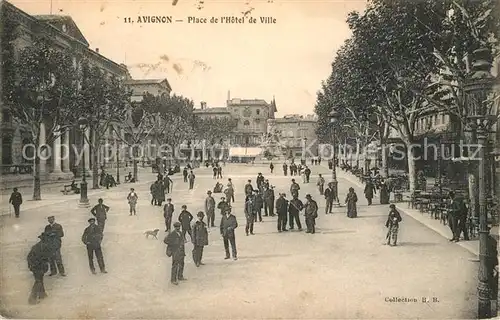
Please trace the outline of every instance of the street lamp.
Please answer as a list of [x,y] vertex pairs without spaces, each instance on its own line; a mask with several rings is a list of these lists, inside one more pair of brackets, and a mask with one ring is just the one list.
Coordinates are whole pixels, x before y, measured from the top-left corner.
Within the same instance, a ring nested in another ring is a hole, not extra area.
[[302,154],[302,159],[303,157],[304,164],[306,164],[307,158],[307,149],[308,151],[307,144],[307,139],[308,141],[307,137],[303,137],[304,147]]
[[332,149],[333,164],[332,167],[332,180],[334,201],[333,205],[336,206],[340,206],[338,195],[338,183],[336,175],[336,168],[335,135],[335,129],[339,116],[338,112],[333,108],[329,115],[331,127]]
[[119,150],[120,148],[118,140],[116,142],[116,162],[117,166],[116,173],[117,177],[116,182],[118,184],[120,184],[120,167]]
[[87,187],[85,167],[86,166],[85,161],[85,139],[86,137],[85,132],[88,126],[88,121],[85,117],[80,117],[78,120],[78,125],[82,135],[81,144],[82,142],[82,181],[80,187],[80,199],[79,206],[82,207],[89,207],[89,200],[87,194]]
[[470,126],[476,133],[479,152],[479,166],[478,170],[479,190],[479,260],[480,264],[478,278],[478,319],[485,319],[491,317],[491,282],[492,272],[490,262],[492,258],[489,243],[489,235],[487,205],[486,201],[488,195],[486,181],[486,176],[487,172],[485,164],[486,160],[486,151],[485,151],[487,135],[491,132],[491,128],[497,118],[491,114],[491,109],[495,104],[489,99],[489,95],[495,83],[495,78],[490,74],[491,64],[491,53],[489,49],[481,48],[473,52],[474,59],[472,69],[472,74],[464,89],[466,96],[468,108],[471,114],[468,118]]

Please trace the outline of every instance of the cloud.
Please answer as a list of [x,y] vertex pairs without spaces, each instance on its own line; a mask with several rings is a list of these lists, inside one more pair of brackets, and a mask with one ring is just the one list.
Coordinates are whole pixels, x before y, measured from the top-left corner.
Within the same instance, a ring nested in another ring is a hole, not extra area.
[[105,4],[103,4],[105,3],[101,4],[100,8],[100,12],[103,12],[105,9]]
[[166,62],[169,62],[170,60],[170,58],[165,54],[164,54],[160,56],[160,60],[162,60]]
[[183,69],[181,65],[177,63],[174,63],[172,67],[173,67],[173,68],[179,76],[180,75],[183,73]]

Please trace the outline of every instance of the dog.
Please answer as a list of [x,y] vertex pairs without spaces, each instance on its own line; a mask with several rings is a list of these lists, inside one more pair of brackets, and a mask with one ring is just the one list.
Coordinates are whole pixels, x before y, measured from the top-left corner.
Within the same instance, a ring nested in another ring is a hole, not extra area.
[[148,237],[151,236],[155,238],[155,239],[159,239],[157,237],[159,230],[160,229],[153,229],[155,230],[150,230],[145,232],[146,238],[150,238]]

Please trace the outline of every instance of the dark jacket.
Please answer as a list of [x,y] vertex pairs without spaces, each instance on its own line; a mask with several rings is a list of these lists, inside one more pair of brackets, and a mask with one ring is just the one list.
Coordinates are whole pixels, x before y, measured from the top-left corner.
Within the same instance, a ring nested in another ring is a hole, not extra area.
[[54,236],[50,238],[53,240],[51,241],[54,246],[55,249],[59,249],[61,247],[62,239],[60,238],[64,237],[64,233],[63,228],[60,224],[56,223],[52,224],[49,224],[45,227],[44,232],[48,234],[54,234]]
[[394,209],[389,212],[388,218],[385,225],[386,227],[390,227],[394,225],[399,225],[399,224],[402,220],[400,213],[396,210]]
[[253,191],[254,190],[252,185],[249,182],[247,185],[246,183],[244,190],[245,190],[245,194],[247,195],[251,195]]
[[82,236],[82,241],[85,245],[93,247],[98,248],[101,246],[101,242],[103,237],[101,230],[98,226],[98,225],[93,224],[95,225],[90,225],[86,227]]
[[326,199],[332,199],[334,198],[334,194],[332,189],[329,187],[327,187],[324,191],[325,200]]
[[173,230],[175,231],[169,233],[164,239],[164,243],[167,244],[167,253],[169,250],[172,254],[173,261],[174,260],[181,260],[184,258],[185,254],[185,240],[181,233],[177,231]]
[[228,203],[224,201],[220,201],[217,206],[217,208],[222,212],[220,213],[225,213],[228,209],[229,208],[229,204]]
[[376,193],[374,185],[371,183],[367,183],[365,187],[364,192],[366,198],[373,198],[374,193]]
[[213,213],[215,209],[215,201],[213,197],[209,196],[205,199],[205,209],[206,213]]
[[304,172],[306,176],[309,176],[311,173],[311,171],[308,167],[307,170],[306,168]]
[[235,234],[234,231],[238,226],[238,224],[236,218],[233,214],[226,215],[224,215],[221,220],[220,225],[220,231],[222,236],[227,237],[234,237]]
[[318,214],[317,215],[318,207],[318,206],[315,200],[311,200],[305,203],[305,211],[304,213],[305,217],[313,218],[317,218]]
[[254,209],[258,210],[262,208],[263,206],[263,199],[261,194],[259,192],[254,198]]
[[107,219],[107,212],[109,211],[109,207],[103,204],[102,205],[98,204],[91,209],[91,214],[95,216],[97,221],[102,221]]
[[22,195],[18,192],[12,192],[11,197],[10,195],[9,203],[10,203],[14,205],[18,205],[22,204],[23,200],[22,199]]
[[274,202],[275,198],[274,190],[272,189],[266,189],[264,192],[264,201],[268,203],[270,202]]
[[291,213],[299,213],[304,207],[304,205],[300,199],[292,199],[289,204],[288,211]]
[[48,267],[49,257],[51,256],[51,252],[47,244],[41,241],[33,245],[27,257],[27,261],[29,270],[34,273],[45,273],[48,271]]
[[257,186],[261,186],[261,184],[263,184],[265,179],[264,176],[257,176],[256,180]]
[[256,210],[255,209],[255,203],[251,200],[249,200],[245,202],[245,207],[244,211],[245,215],[246,218],[250,218],[254,216]]
[[190,227],[191,221],[193,220],[193,216],[192,215],[189,211],[185,210],[182,210],[179,215],[178,220],[181,224],[183,229],[189,229]]
[[174,205],[172,203],[168,203],[164,205],[164,217],[165,219],[170,218],[171,220],[174,211],[175,209]]
[[192,236],[192,241],[195,246],[203,246],[208,245],[208,232],[206,223],[198,220],[193,225],[192,230],[193,238]]
[[279,197],[276,201],[276,209],[277,213],[282,214],[286,214],[288,211],[288,200],[287,200],[284,198]]
[[294,182],[294,184],[293,182],[290,188],[290,193],[298,192],[300,189],[300,187],[298,183]]

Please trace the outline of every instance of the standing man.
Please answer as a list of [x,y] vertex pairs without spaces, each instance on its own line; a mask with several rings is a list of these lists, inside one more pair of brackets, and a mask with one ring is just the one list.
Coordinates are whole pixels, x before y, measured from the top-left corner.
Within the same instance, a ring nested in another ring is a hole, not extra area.
[[186,205],[182,205],[182,210],[179,215],[178,219],[181,224],[182,228],[182,235],[185,240],[186,232],[190,235],[191,241],[193,236],[192,237],[191,220],[192,222],[193,218],[192,214],[188,211],[187,212],[187,207]]
[[287,176],[288,167],[286,163],[283,163],[282,169],[283,167],[283,172],[284,176]]
[[219,166],[217,168],[217,178],[221,178],[221,179],[223,178],[222,173],[222,168],[223,167]]
[[307,230],[306,233],[310,233],[313,234],[315,233],[315,219],[317,218],[318,214],[318,206],[316,202],[312,198],[310,194],[306,194],[305,214],[305,218]]
[[166,252],[167,256],[172,258],[171,279],[171,283],[178,286],[178,281],[186,280],[183,275],[184,268],[185,246],[185,239],[181,233],[180,228],[182,223],[176,222],[174,224],[174,231],[167,234],[163,242],[167,245]]
[[192,190],[194,188],[195,176],[192,170],[191,170],[188,176],[189,184],[189,189]]
[[295,182],[295,179],[291,179],[292,183],[290,187],[290,190],[292,197],[295,196],[299,197],[299,192],[300,188],[299,184]]
[[220,211],[220,214],[224,216],[226,211],[230,208],[229,204],[226,202],[224,197],[221,197],[221,201],[218,203],[217,207]]
[[233,260],[237,260],[237,252],[235,240],[235,230],[238,226],[236,218],[231,212],[231,208],[230,206],[223,216],[220,223],[220,231],[223,238],[226,256],[225,259],[230,259],[229,244],[231,244]]
[[49,259],[50,269],[50,276],[56,275],[59,271],[60,276],[66,276],[61,254],[62,238],[64,235],[63,227],[59,224],[55,222],[54,216],[49,216],[48,219],[49,224],[45,227],[44,232],[45,234],[49,235],[49,240],[50,250],[52,254]]
[[255,218],[255,211],[253,197],[249,196],[246,197],[245,205],[244,214],[245,212],[246,222],[245,231],[247,236],[249,235],[249,231],[253,236],[253,230]]
[[213,179],[217,179],[217,177],[218,171],[216,166],[214,166],[213,169]]
[[167,172],[163,180],[165,188],[165,192],[168,193],[170,193],[172,191],[173,187],[173,182],[169,177]]
[[157,205],[158,201],[157,203],[158,186],[157,181],[155,181],[150,187],[150,192],[152,196],[151,205]]
[[11,195],[9,200],[9,204],[13,204],[12,205],[14,209],[16,219],[17,218],[19,218],[20,212],[20,206],[22,203],[23,202],[21,193],[18,192],[18,188],[13,188],[13,191]]
[[134,188],[132,188],[131,187],[130,192],[127,197],[128,202],[130,210],[130,216],[135,215],[136,215],[136,207],[138,199],[138,197],[136,193]]
[[259,220],[259,222],[262,222],[262,214],[263,200],[263,196],[261,190],[257,191],[254,197],[254,209],[255,215],[254,220],[255,218],[255,222],[257,222],[257,217]]
[[263,197],[264,197],[264,216],[274,216],[274,200],[275,202],[274,186],[270,186],[270,187],[265,189]]
[[304,206],[301,200],[297,197],[293,197],[293,198],[290,202],[288,209],[289,215],[289,226],[290,230],[294,230],[294,219],[296,223],[299,231],[302,231],[302,226],[300,220],[300,215],[299,217],[300,212],[304,207]]
[[228,198],[228,203],[230,204],[232,201],[234,204],[235,200],[234,196],[235,190],[234,185],[231,178],[230,179],[229,177],[227,186],[228,194],[228,195],[232,195],[230,196],[232,197]]
[[164,217],[166,229],[165,232],[169,232],[171,229],[171,225],[172,221],[173,213],[175,209],[174,205],[171,202],[171,198],[168,198],[166,204],[165,204],[163,209],[164,213]]
[[274,168],[274,167],[273,163],[271,161],[270,166],[270,171],[272,175]]
[[163,178],[161,178],[156,182],[157,184],[157,198],[156,196],[157,201],[157,205],[161,207],[163,202],[165,201],[165,188],[166,190],[163,180]]
[[215,201],[213,197],[212,198],[212,193],[209,189],[209,191],[207,191],[207,197],[205,200],[205,211],[207,214],[208,227],[215,227],[214,223],[215,215]]
[[101,233],[103,233],[105,225],[105,223],[107,219],[107,212],[111,209],[107,206],[103,204],[103,200],[104,199],[100,198],[98,200],[98,204],[94,206],[91,210],[91,214],[97,219],[97,223],[100,229],[101,229]]
[[332,213],[333,203],[335,195],[334,196],[333,185],[332,183],[329,183],[328,186],[324,192],[325,199],[326,201],[325,214],[327,214]]
[[96,220],[95,218],[88,219],[89,225],[90,226],[86,227],[82,236],[82,242],[86,245],[88,256],[89,266],[92,273],[96,274],[93,258],[95,253],[97,260],[101,273],[107,273],[105,266],[102,252],[101,245],[103,234],[100,227],[95,224]]
[[306,178],[306,183],[309,183],[310,179],[311,172],[310,168],[306,166],[304,171]]
[[278,215],[277,226],[278,232],[287,231],[286,226],[287,220],[288,206],[288,202],[285,197],[286,197],[286,193],[281,193],[276,201],[276,210]]
[[203,211],[199,211],[197,215],[198,219],[193,225],[193,236],[192,241],[194,245],[192,255],[193,253],[193,261],[197,267],[204,264],[202,262],[203,252],[204,246],[208,245],[208,235],[207,224],[203,221],[204,215]]
[[251,185],[251,180],[248,180],[247,184],[246,184],[244,189],[245,193],[245,195],[246,197],[251,196],[254,189],[253,188],[252,183]]
[[462,204],[460,200],[455,196],[455,192],[451,191],[449,192],[450,204],[448,218],[448,223],[452,232],[452,239],[449,240],[458,243],[461,231],[459,227],[459,220],[461,215],[462,209]]
[[317,184],[320,194],[320,195],[324,195],[324,188],[325,180],[322,176],[320,173],[318,179]]
[[184,182],[188,182],[188,178],[187,180],[188,175],[188,171],[187,167],[184,167],[183,172],[183,176]]
[[45,291],[43,279],[44,275],[48,270],[48,265],[50,257],[52,254],[50,250],[50,246],[47,241],[48,236],[45,233],[39,236],[40,241],[33,246],[32,247],[27,257],[28,268],[33,274],[35,281],[30,294],[29,299],[29,304],[35,304],[39,303],[39,300],[48,297]]
[[263,185],[265,179],[263,175],[259,172],[257,177],[256,179],[257,189],[261,191],[262,191]]
[[364,193],[366,198],[368,202],[368,205],[372,205],[372,200],[374,196],[375,190],[375,188],[371,180],[368,180],[365,186]]

